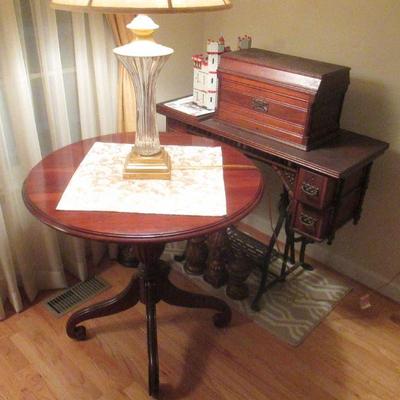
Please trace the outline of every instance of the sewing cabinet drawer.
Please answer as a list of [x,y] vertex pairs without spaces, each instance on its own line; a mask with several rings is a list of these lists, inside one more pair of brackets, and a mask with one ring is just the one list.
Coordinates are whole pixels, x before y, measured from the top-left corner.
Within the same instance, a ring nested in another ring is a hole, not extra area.
[[293,210],[293,229],[297,232],[309,237],[317,241],[321,241],[333,236],[335,231],[347,222],[352,219],[357,215],[362,199],[362,188],[358,187],[345,195],[336,203],[322,210],[315,208],[294,199]]
[[221,82],[219,103],[220,107],[219,118],[235,124],[245,128],[253,130],[262,135],[268,135],[268,132],[282,138],[291,135],[293,140],[300,144],[304,133],[304,128],[307,118],[307,102],[301,100],[278,94],[271,85],[260,84],[254,87],[251,81],[243,78],[237,78],[227,75]]
[[[351,191],[363,185],[367,171],[365,167],[357,171],[340,181],[336,179],[301,168],[298,173],[296,182],[294,195],[295,199],[305,204],[318,209],[323,209],[330,206],[334,202],[336,193],[340,197],[338,198],[346,196]],[[341,193],[337,193],[339,189]]]
[[295,192],[295,196],[296,200],[319,209],[322,209],[332,202],[334,196],[337,180],[331,178],[326,176],[309,171],[305,169],[301,168],[298,174]]

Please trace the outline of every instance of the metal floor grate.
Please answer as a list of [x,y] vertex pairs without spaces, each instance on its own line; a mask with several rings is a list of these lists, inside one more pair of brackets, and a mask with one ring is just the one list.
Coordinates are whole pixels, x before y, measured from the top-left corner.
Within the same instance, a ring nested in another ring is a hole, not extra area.
[[100,277],[94,277],[77,284],[59,294],[48,299],[42,302],[46,309],[54,315],[58,317],[62,316],[74,308],[90,299],[109,288],[111,285]]

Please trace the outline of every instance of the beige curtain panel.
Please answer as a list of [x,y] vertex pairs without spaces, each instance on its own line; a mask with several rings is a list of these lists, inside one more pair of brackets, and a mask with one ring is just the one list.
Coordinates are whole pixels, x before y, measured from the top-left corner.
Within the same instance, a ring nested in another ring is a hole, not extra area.
[[106,244],[98,242],[89,242],[57,233],[34,219],[23,203],[21,193],[22,184],[30,169],[50,152],[77,140],[116,132],[117,59],[111,55],[115,46],[111,31],[102,14],[86,16],[80,13],[57,13],[49,7],[49,0],[0,0],[0,7],[0,320],[13,313],[12,309],[19,312],[24,307],[22,291],[28,300],[33,301],[40,290],[67,287],[65,270],[82,280],[88,278],[87,254],[95,265],[107,250]]
[[[134,91],[129,75],[127,71],[122,64],[119,64],[118,85],[117,125],[118,132],[131,132],[136,130],[136,107]],[[116,45],[119,46],[129,43],[133,38],[133,33],[125,27],[132,19],[134,15],[124,14],[107,14],[107,20],[112,30]]]

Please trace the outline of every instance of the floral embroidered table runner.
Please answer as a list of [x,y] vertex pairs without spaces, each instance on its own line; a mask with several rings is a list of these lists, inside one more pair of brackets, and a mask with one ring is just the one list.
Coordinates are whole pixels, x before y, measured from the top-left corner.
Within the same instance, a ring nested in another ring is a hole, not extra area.
[[87,211],[106,211],[157,214],[210,216],[221,216],[226,215],[226,200],[223,173],[222,151],[220,147],[179,146],[164,146],[171,158],[172,164],[172,175],[171,180],[123,180],[122,173],[125,160],[132,147],[132,144],[123,144],[96,142],[87,154],[76,171],[63,194],[56,210]]

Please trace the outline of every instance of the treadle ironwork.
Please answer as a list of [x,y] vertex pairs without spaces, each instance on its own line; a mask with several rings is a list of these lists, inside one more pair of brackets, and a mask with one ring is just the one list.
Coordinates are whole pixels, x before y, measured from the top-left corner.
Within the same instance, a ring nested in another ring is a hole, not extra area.
[[[296,237],[291,227],[291,203],[289,193],[285,187],[279,202],[279,218],[269,242],[267,246],[257,240],[233,227],[228,228],[227,232],[232,248],[234,252],[241,252],[257,266],[261,271],[261,278],[257,293],[252,302],[251,307],[255,312],[260,310],[259,302],[262,296],[271,286],[280,281],[284,281],[288,276],[299,268],[313,271],[313,267],[305,262],[305,253],[307,245],[313,243],[312,240],[302,236]],[[284,253],[282,254],[275,250],[274,246],[283,227],[285,229],[286,237]],[[270,270],[271,261],[276,258],[280,258],[282,262],[280,272],[277,274]],[[297,242],[301,244],[298,260],[296,262],[295,246]],[[268,279],[269,275],[273,279]]]

